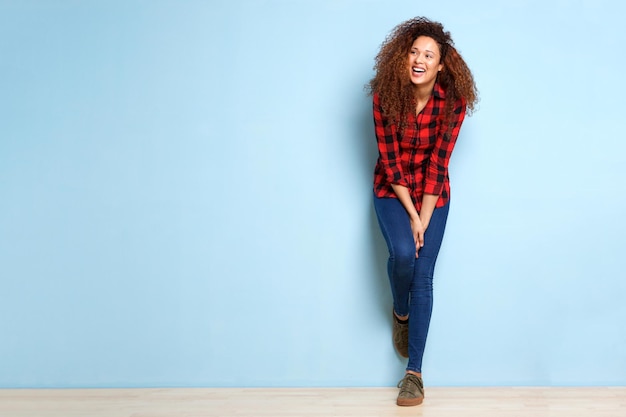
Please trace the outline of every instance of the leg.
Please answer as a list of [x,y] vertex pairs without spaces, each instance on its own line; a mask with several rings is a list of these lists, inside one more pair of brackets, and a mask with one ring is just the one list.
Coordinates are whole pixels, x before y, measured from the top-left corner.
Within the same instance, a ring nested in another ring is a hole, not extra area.
[[420,250],[414,266],[412,285],[410,287],[410,309],[409,332],[409,361],[407,367],[407,371],[421,374],[422,361],[433,307],[433,275],[436,261],[442,242],[449,209],[449,203],[445,206],[435,209],[424,237],[424,245]]
[[415,268],[415,244],[410,225],[408,214],[398,199],[392,198],[379,198],[374,196],[374,204],[379,224],[389,250],[389,257],[387,266],[393,299],[394,310],[397,315],[404,316],[409,315],[409,296]]

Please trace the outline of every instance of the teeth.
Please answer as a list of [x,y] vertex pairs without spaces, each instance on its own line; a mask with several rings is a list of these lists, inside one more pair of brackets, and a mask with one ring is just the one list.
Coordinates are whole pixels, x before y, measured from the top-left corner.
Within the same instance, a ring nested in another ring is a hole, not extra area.
[[413,68],[413,71],[415,72],[422,73],[420,72],[425,72],[425,70],[420,68]]

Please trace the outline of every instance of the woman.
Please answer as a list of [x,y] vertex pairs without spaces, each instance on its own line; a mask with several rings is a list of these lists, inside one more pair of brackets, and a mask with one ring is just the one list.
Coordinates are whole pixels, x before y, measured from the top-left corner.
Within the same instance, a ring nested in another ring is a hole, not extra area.
[[409,358],[405,376],[399,384],[398,406],[421,405],[424,395],[421,365],[432,311],[433,290],[432,284],[434,267],[443,237],[449,208],[450,190],[448,174],[448,163],[466,113],[473,111],[477,98],[477,92],[471,71],[454,47],[450,35],[440,23],[419,17],[403,22],[395,28],[383,43],[375,61],[376,76],[367,85],[373,100],[374,123],[379,153],[374,175],[374,204],[379,224],[389,249],[388,270],[393,299],[393,343],[399,354]]

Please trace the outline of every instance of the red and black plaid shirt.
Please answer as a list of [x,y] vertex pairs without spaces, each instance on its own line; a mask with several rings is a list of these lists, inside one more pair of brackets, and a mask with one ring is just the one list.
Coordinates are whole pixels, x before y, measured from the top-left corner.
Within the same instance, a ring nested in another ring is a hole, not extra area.
[[466,108],[465,101],[459,100],[455,105],[453,115],[450,121],[450,129],[444,134],[442,121],[445,103],[445,92],[437,82],[431,97],[422,111],[417,116],[413,113],[408,115],[404,132],[400,132],[397,125],[390,123],[381,106],[378,93],[373,95],[373,112],[376,138],[378,143],[379,156],[374,173],[374,190],[377,197],[397,197],[390,184],[402,185],[408,188],[417,209],[420,210],[423,193],[439,195],[436,207],[443,207],[450,199],[450,189],[448,171],[449,160],[465,116]]

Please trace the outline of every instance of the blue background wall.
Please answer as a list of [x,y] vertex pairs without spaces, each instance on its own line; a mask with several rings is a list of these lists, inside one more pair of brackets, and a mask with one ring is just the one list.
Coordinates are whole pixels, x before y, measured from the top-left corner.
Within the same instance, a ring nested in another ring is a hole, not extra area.
[[451,163],[453,198],[447,232],[436,272],[436,302],[424,370],[428,385],[626,385],[626,282],[624,278],[626,151],[623,130],[625,6],[615,1],[385,1],[381,0],[225,1],[41,1],[0,1],[0,387],[277,386],[389,386],[401,377],[405,364],[394,352],[390,340],[390,295],[385,274],[385,249],[371,205],[371,176],[376,155],[369,102],[363,88],[372,75],[373,58],[387,33],[402,20],[421,14],[445,23],[475,75],[482,99],[476,115],[466,120]]

